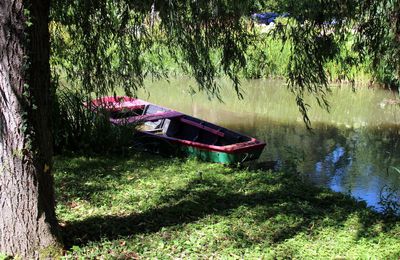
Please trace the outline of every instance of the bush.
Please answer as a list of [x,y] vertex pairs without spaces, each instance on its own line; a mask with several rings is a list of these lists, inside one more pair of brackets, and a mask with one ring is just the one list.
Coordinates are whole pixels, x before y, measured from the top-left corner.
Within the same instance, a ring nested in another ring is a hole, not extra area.
[[67,89],[57,93],[54,111],[53,127],[54,131],[54,145],[56,153],[68,151],[73,152],[98,153],[108,153],[112,152],[123,151],[133,143],[133,136],[135,132],[135,125],[118,126],[112,125],[109,120],[109,112],[100,108],[90,109],[85,105],[91,101],[81,92]]

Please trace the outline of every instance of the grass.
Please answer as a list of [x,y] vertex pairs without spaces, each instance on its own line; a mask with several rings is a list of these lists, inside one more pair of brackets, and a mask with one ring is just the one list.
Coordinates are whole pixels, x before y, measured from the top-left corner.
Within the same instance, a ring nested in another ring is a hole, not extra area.
[[400,257],[400,224],[396,218],[386,218],[371,211],[363,204],[343,195],[302,183],[299,178],[288,169],[283,172],[261,171],[232,168],[217,164],[200,163],[194,160],[169,159],[147,154],[135,154],[125,158],[115,157],[56,157],[55,172],[58,202],[57,211],[65,244],[68,248],[64,258],[98,258],[107,259],[158,258],[162,259],[181,258],[197,259],[214,258],[250,259],[295,258],[366,258],[395,259]]

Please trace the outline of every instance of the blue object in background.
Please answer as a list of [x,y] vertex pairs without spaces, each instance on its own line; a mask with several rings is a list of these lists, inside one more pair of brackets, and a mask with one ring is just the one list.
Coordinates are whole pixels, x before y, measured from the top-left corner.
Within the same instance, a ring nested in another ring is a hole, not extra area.
[[274,22],[276,18],[281,17],[286,17],[289,15],[287,14],[283,14],[281,15],[276,13],[270,12],[267,12],[263,13],[255,13],[251,15],[252,19],[256,20],[258,23],[267,24],[267,25]]

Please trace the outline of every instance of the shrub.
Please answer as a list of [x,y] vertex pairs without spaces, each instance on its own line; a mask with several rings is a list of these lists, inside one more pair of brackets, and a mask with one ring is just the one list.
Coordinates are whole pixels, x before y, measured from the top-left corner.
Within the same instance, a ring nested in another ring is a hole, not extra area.
[[68,89],[60,91],[56,94],[56,99],[54,111],[53,127],[54,131],[54,145],[56,153],[65,151],[78,152],[101,153],[108,153],[112,152],[123,151],[133,143],[133,136],[135,132],[135,125],[116,126],[109,123],[109,112],[100,108],[90,109],[85,105],[91,101],[81,92]]

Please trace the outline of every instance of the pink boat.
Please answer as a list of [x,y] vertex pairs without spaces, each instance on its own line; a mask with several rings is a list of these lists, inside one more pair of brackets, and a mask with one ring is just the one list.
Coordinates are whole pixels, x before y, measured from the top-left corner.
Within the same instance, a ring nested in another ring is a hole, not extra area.
[[164,152],[178,151],[188,155],[193,155],[203,160],[228,164],[257,159],[260,155],[266,144],[256,139],[227,129],[188,115],[138,99],[124,96],[125,97],[105,97],[93,100],[92,107],[100,107],[110,112],[110,122],[116,125],[137,124],[138,134],[138,140],[145,140],[144,143],[150,146],[150,150],[164,150]]

